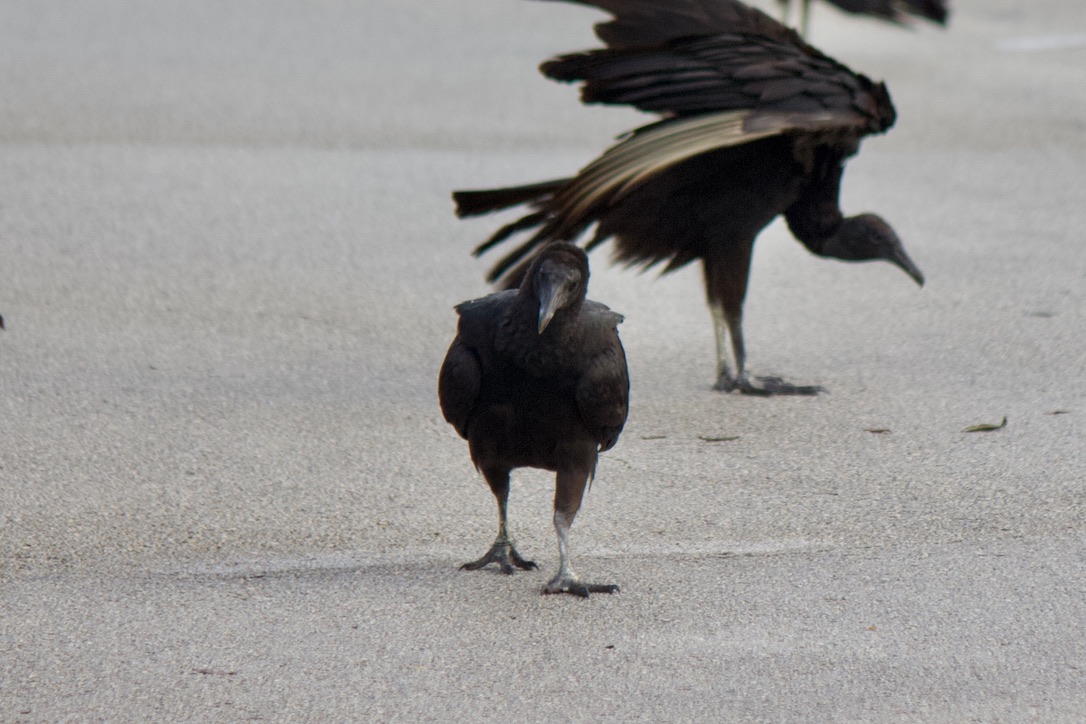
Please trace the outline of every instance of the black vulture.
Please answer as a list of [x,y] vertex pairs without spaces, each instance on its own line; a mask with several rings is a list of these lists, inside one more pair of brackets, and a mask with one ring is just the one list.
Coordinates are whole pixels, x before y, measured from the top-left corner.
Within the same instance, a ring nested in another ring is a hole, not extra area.
[[[453,192],[460,218],[528,203],[532,213],[501,228],[474,251],[480,254],[519,232],[535,230],[529,238],[494,265],[487,278],[509,287],[518,285],[534,250],[553,241],[573,241],[595,223],[596,231],[584,248],[591,249],[613,236],[616,261],[646,267],[662,263],[664,274],[700,259],[717,342],[717,389],[752,394],[816,394],[821,387],[792,385],[777,378],[760,378],[757,384],[747,376],[741,321],[754,239],[775,217],[783,214],[794,236],[816,255],[850,261],[882,259],[897,265],[922,286],[924,279],[888,223],[872,213],[844,217],[837,198],[845,160],[857,152],[863,136],[886,131],[897,117],[886,88],[821,53],[775,19],[736,0],[572,0],[608,11],[614,18],[595,27],[606,48],[560,56],[541,65],[543,74],[559,81],[581,81],[584,103],[625,104],[662,115],[664,119],[631,132],[572,178],[502,189]],[[732,374],[727,360],[729,335],[735,370]]]
[[[907,24],[912,16],[920,17],[942,25],[946,24],[949,14],[949,0],[826,0],[840,9],[852,14],[873,16],[891,22],[903,25]],[[804,35],[807,33],[810,0],[799,0],[801,5],[801,17],[800,26]],[[782,11],[786,17],[793,0],[778,0],[782,6]]]
[[524,466],[556,472],[554,522],[561,560],[558,572],[544,588],[543,593],[571,593],[587,597],[590,592],[616,592],[617,585],[583,583],[569,566],[568,535],[586,489],[595,472],[598,453],[614,447],[627,418],[629,385],[626,361],[616,328],[623,318],[604,305],[585,298],[589,273],[587,254],[577,246],[563,243],[549,245],[533,258],[518,289],[502,291],[458,305],[459,331],[448,351],[439,375],[439,400],[444,417],[468,443],[472,461],[485,478],[497,501],[499,517],[498,537],[483,558],[461,566],[472,571],[496,562],[504,573],[537,567],[518,554],[506,529],[510,471]]

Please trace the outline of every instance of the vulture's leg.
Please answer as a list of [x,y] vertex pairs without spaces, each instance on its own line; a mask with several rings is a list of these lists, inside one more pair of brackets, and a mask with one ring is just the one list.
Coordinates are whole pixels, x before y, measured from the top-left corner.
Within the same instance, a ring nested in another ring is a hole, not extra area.
[[802,0],[800,26],[800,33],[805,39],[808,34],[809,24],[810,0]]
[[558,471],[555,499],[554,523],[557,535],[560,559],[558,572],[554,577],[542,590],[543,594],[568,593],[587,598],[590,593],[613,593],[619,591],[619,586],[612,584],[596,584],[583,582],[571,568],[568,546],[568,539],[570,528],[579,508],[590,473],[584,470]]
[[[710,302],[709,306],[713,323],[716,346],[717,366],[717,380],[713,389],[724,392],[730,392],[737,389],[737,378],[731,372],[728,356],[729,352],[728,327],[722,307],[719,303]],[[738,347],[743,348],[741,339]]]
[[778,0],[781,7],[781,20],[782,24],[787,24],[791,0]]
[[484,469],[484,475],[494,494],[498,504],[499,520],[498,534],[491,548],[482,558],[460,565],[461,570],[478,570],[491,563],[498,563],[502,572],[506,574],[514,574],[514,567],[524,570],[536,569],[537,565],[533,562],[523,559],[516,550],[507,531],[507,506],[509,491],[509,469]]
[[[718,379],[713,388],[719,391],[728,392],[736,390],[743,394],[757,396],[786,395],[815,395],[826,390],[820,386],[796,385],[789,383],[778,377],[756,377],[757,384],[748,377],[745,366],[745,349],[742,330],[742,311],[727,312],[719,305],[710,303],[710,307],[713,319],[717,346],[718,370]],[[732,375],[727,358],[727,340],[729,336],[737,374]]]

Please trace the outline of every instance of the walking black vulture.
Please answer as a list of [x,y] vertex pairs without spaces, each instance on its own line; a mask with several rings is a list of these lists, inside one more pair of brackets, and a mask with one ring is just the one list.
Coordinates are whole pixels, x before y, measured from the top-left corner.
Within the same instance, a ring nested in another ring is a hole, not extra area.
[[[614,18],[595,27],[606,48],[562,56],[542,64],[541,71],[553,80],[583,81],[582,98],[585,103],[626,104],[665,116],[663,120],[633,131],[572,178],[496,190],[453,192],[459,217],[472,216],[527,203],[533,211],[499,230],[474,251],[478,255],[520,231],[535,230],[529,238],[494,265],[488,278],[508,288],[518,285],[534,250],[550,242],[574,240],[596,223],[587,250],[614,236],[616,261],[647,267],[663,262],[665,273],[700,259],[717,341],[718,389],[753,394],[815,394],[820,387],[792,385],[774,377],[754,382],[746,375],[742,312],[754,239],[777,216],[783,214],[794,236],[816,255],[850,261],[882,259],[899,266],[920,285],[924,281],[890,225],[872,213],[844,218],[837,201],[844,162],[857,151],[863,136],[888,130],[896,116],[886,86],[855,73],[804,42],[793,30],[736,0],[574,0],[609,11]],[[729,335],[736,372],[731,373],[726,355]]]
[[583,583],[571,569],[568,548],[568,533],[596,467],[598,454],[615,446],[627,417],[629,385],[625,355],[616,330],[623,317],[602,304],[585,299],[589,272],[587,254],[575,245],[551,244],[534,256],[519,287],[458,305],[459,327],[439,374],[439,399],[445,419],[468,441],[471,459],[486,479],[498,503],[499,523],[497,538],[485,556],[461,567],[472,571],[496,562],[506,574],[537,566],[519,555],[507,531],[507,505],[511,469],[530,466],[556,472],[554,522],[561,558],[558,572],[544,588],[543,593],[571,593],[587,597],[590,592],[617,592],[617,585]]
[[[946,24],[949,13],[949,0],[826,0],[846,12],[859,15],[870,15],[891,22],[904,25],[908,23],[911,16],[921,17],[942,25]],[[801,7],[800,27],[805,36],[808,26],[810,0],[799,0]],[[778,0],[782,6],[782,12],[786,18],[793,0]]]

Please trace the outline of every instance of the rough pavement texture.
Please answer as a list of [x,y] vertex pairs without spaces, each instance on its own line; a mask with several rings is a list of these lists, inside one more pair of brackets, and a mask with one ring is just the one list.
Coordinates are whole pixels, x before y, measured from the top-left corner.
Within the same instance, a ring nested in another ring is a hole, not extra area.
[[[497,522],[492,497],[436,405],[436,372],[455,327],[454,303],[485,293],[483,262],[467,253],[499,220],[455,221],[449,190],[568,175],[642,118],[629,110],[581,108],[574,90],[539,78],[534,67],[551,54],[591,47],[593,11],[557,3],[499,0],[245,1],[9,0],[0,7],[0,307],[8,329],[0,333],[0,720],[679,720],[1080,721],[1086,717],[1086,257],[1082,249],[1086,155],[1086,15],[1078,0],[956,0],[950,27],[904,31],[815,6],[812,42],[891,88],[900,119],[889,135],[868,140],[844,177],[846,211],[876,210],[892,222],[929,280],[922,291],[890,265],[847,265],[812,258],[776,223],[759,240],[746,312],[751,369],[829,388],[817,399],[752,399],[713,393],[713,341],[697,268],[661,279],[609,267],[597,250],[590,295],[623,312],[634,402],[623,439],[605,458],[572,535],[574,561],[583,575],[619,582],[622,593],[583,600],[538,595],[557,562],[547,475],[528,471],[514,480],[510,524],[520,550],[542,569],[510,577],[455,568],[489,546]],[[1007,416],[1005,430],[969,434],[961,429]]]

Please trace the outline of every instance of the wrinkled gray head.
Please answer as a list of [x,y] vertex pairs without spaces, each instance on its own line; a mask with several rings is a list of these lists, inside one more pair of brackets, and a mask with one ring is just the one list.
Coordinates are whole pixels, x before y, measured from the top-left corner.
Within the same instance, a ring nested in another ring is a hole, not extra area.
[[824,252],[831,256],[849,261],[885,260],[897,266],[907,273],[918,285],[923,286],[924,282],[923,274],[907,255],[899,238],[887,222],[875,214],[866,213],[844,219],[836,232],[823,248]]
[[554,243],[546,246],[531,263],[521,288],[526,289],[539,301],[538,333],[542,334],[557,312],[577,305],[584,301],[587,290],[589,272],[587,256],[579,247],[565,243]]

